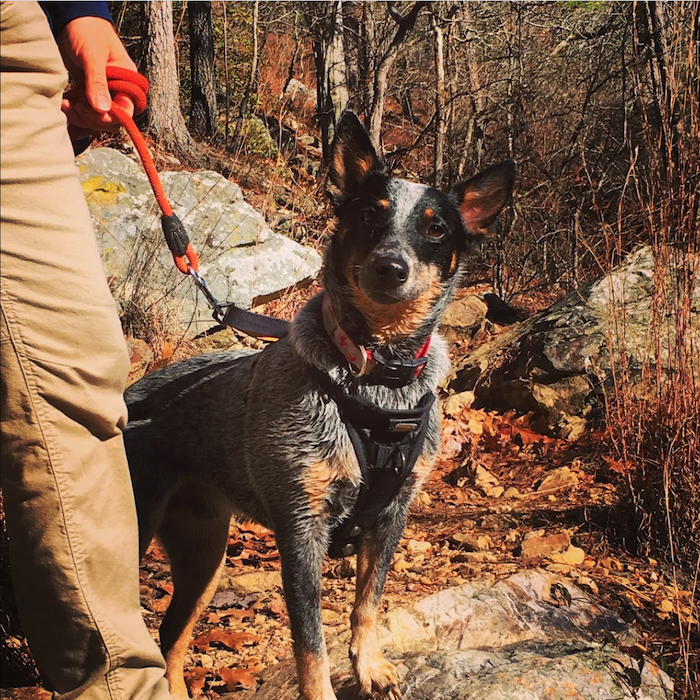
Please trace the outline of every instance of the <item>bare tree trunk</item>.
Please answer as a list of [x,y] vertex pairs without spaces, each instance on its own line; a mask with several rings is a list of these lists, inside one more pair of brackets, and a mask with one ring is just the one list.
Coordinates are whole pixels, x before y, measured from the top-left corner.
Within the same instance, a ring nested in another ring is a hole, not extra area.
[[[467,68],[469,79],[469,117],[463,149],[457,168],[457,177],[462,178],[469,174],[476,172],[481,168],[483,151],[484,133],[483,115],[486,107],[486,101],[483,93],[479,67],[476,53],[472,46],[472,42],[467,42],[465,49]],[[462,20],[467,28],[467,32],[474,32],[470,4],[469,2],[461,2],[457,5],[462,15]],[[468,165],[470,173],[466,171]]]
[[328,46],[326,63],[327,69],[328,90],[333,108],[335,125],[349,100],[347,85],[347,72],[344,43],[344,23],[343,0],[336,0],[336,5],[334,21],[332,25],[333,29]]
[[373,98],[370,112],[369,127],[370,134],[375,144],[380,145],[381,139],[381,129],[388,85],[389,73],[398,55],[399,49],[407,34],[414,26],[420,10],[429,3],[420,1],[415,3],[407,14],[402,16],[389,3],[389,11],[396,24],[396,31],[387,49],[375,64],[375,73],[373,91]]
[[259,0],[255,0],[253,7],[253,24],[252,28],[253,40],[253,54],[251,62],[251,68],[249,77],[240,106],[233,139],[233,147],[237,147],[239,138],[247,111],[251,92],[256,80],[259,50],[258,45]]
[[436,75],[436,90],[435,95],[436,117],[436,127],[434,157],[434,172],[433,183],[435,187],[441,188],[444,177],[444,159],[447,131],[447,120],[444,51],[444,33],[438,17],[433,12],[432,19],[434,38],[434,44]]
[[229,138],[230,116],[230,86],[228,62],[228,20],[226,2],[222,0],[223,34],[224,58],[224,71],[225,93],[225,125],[224,148],[228,148]]
[[144,61],[145,72],[151,86],[149,94],[149,108],[147,114],[147,130],[162,147],[179,154],[189,155],[192,149],[192,140],[186,126],[179,102],[179,83],[174,41],[172,3],[160,0],[144,3],[145,36]]
[[312,36],[312,44],[316,71],[317,91],[317,117],[321,133],[322,146],[324,157],[328,158],[336,121],[348,101],[345,56],[343,37],[343,21],[342,0],[335,0],[331,3],[306,2],[305,17]]
[[198,137],[211,137],[215,134],[217,113],[214,62],[214,49],[211,6],[211,1],[200,1],[188,3],[189,25],[191,77],[192,87],[189,130]]

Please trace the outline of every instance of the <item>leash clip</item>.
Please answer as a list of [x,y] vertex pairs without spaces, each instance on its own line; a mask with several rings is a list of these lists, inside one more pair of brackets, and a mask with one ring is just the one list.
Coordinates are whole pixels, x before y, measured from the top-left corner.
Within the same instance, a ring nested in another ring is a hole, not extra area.
[[196,285],[200,290],[209,304],[213,311],[213,317],[217,322],[222,323],[224,316],[224,312],[222,307],[209,289],[203,277],[190,265],[188,265],[188,272],[193,278]]

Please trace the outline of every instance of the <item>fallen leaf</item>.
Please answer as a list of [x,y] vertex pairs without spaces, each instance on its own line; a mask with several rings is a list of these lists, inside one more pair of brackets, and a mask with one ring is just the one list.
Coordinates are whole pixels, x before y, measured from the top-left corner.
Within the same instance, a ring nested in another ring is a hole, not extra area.
[[257,680],[255,675],[246,669],[221,668],[217,672],[226,686],[227,690],[232,692],[240,688],[247,690],[254,690],[257,686]]
[[229,629],[214,628],[203,633],[196,638],[191,645],[198,651],[204,652],[212,644],[220,645],[229,650],[235,651],[244,646],[255,644],[258,640],[258,636],[253,633],[245,632],[239,632]]
[[207,679],[207,675],[211,672],[210,669],[199,667],[192,667],[184,669],[184,679],[191,696],[199,695],[203,689]]
[[657,606],[658,610],[665,613],[669,613],[674,610],[674,606],[673,602],[669,599],[662,599]]

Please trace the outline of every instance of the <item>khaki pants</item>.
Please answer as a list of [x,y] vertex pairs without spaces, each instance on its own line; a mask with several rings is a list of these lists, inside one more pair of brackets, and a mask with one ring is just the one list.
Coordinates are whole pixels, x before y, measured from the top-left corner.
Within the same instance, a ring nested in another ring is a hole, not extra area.
[[67,76],[44,15],[35,2],[2,2],[0,6],[1,126],[0,238],[2,482],[16,595],[23,625],[45,683],[63,698],[169,698],[161,654],[147,630],[140,612],[136,516],[121,431],[127,418],[122,396],[129,364],[115,306],[105,279],[88,211],[77,175],[60,103]]

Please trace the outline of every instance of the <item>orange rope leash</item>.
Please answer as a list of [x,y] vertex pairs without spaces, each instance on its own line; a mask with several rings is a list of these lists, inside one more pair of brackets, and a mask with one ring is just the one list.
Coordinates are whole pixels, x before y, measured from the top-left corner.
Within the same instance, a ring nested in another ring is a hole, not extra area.
[[[196,272],[199,266],[199,258],[181,222],[174,213],[164,190],[153,160],[143,136],[131,116],[121,107],[113,103],[110,112],[123,126],[134,143],[162,214],[162,224],[164,233],[178,270],[184,274],[190,274],[191,269]],[[146,77],[132,70],[111,66],[106,69],[109,89],[112,94],[122,93],[128,95],[135,103],[135,115],[141,114],[146,108],[149,85]]]

